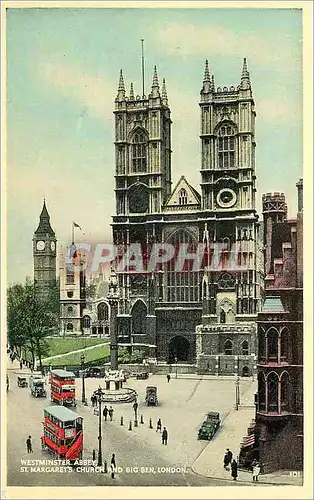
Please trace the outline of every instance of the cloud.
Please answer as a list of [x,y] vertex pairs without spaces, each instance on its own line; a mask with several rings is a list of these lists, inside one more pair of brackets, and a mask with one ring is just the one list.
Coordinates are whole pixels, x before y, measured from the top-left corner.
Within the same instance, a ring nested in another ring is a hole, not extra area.
[[273,37],[267,38],[252,32],[248,34],[238,33],[231,30],[215,26],[204,26],[202,27],[187,23],[173,23],[158,31],[158,42],[160,49],[164,52],[189,56],[202,54],[207,55],[211,55],[234,56],[243,58],[245,56],[256,63],[260,63],[270,65],[289,66],[290,61],[295,61],[295,57],[300,57],[295,45],[291,45],[289,37],[280,34],[280,43]]
[[48,62],[41,63],[38,67],[38,72],[40,79],[44,82],[47,87],[52,87],[56,88],[67,97],[77,102],[84,110],[89,111],[99,118],[108,118],[112,112],[113,106],[112,98],[115,94],[117,89],[112,82],[108,82],[103,75],[94,75],[87,71],[83,68],[75,65],[64,64],[57,62]]

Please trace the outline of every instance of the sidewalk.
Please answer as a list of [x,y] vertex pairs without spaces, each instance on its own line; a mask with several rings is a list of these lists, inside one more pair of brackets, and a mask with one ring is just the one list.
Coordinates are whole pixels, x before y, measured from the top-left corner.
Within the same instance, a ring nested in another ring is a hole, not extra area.
[[[254,392],[257,390],[253,384],[241,397],[241,405],[238,411],[232,410],[223,422],[221,428],[193,463],[192,470],[197,474],[210,478],[232,481],[231,472],[224,469],[223,464],[223,458],[226,448],[229,448],[237,459],[240,451],[240,444],[246,434],[247,436],[247,429],[255,416],[255,409],[253,403]],[[262,475],[259,476],[259,483],[273,485],[287,485],[302,486],[302,477],[295,477],[288,471],[280,471],[275,473]],[[251,472],[239,470],[238,475],[237,482],[245,483],[252,485],[252,476]]]

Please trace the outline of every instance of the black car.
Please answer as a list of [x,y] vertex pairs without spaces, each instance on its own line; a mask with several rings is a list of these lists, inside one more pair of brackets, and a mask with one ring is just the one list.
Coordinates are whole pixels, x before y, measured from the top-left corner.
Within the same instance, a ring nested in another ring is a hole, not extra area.
[[149,375],[148,372],[141,372],[136,374],[136,379],[143,380],[144,380],[148,379]]
[[98,367],[90,367],[86,369],[84,375],[86,377],[100,378],[104,376],[104,370]]

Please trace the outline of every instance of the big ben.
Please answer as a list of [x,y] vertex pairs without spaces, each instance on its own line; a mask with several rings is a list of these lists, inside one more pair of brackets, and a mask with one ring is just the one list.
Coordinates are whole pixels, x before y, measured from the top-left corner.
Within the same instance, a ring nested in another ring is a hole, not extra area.
[[34,274],[34,283],[37,291],[45,300],[56,281],[56,240],[55,233],[52,228],[50,222],[50,217],[47,209],[45,199],[43,206],[38,227],[34,233],[33,242]]

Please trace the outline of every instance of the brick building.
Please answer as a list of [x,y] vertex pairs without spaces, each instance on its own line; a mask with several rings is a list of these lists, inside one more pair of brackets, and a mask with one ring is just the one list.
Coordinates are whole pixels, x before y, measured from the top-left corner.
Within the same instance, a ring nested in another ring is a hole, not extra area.
[[[261,311],[258,315],[258,357],[257,361],[258,379],[258,390],[256,402],[256,425],[255,432],[259,449],[259,458],[265,465],[265,472],[280,470],[299,470],[303,468],[303,243],[303,184],[302,179],[297,183],[298,193],[298,209],[297,218],[288,219],[285,198],[282,193],[267,194],[263,196],[264,237],[265,249],[265,300]],[[289,454],[282,451],[289,450]]]

